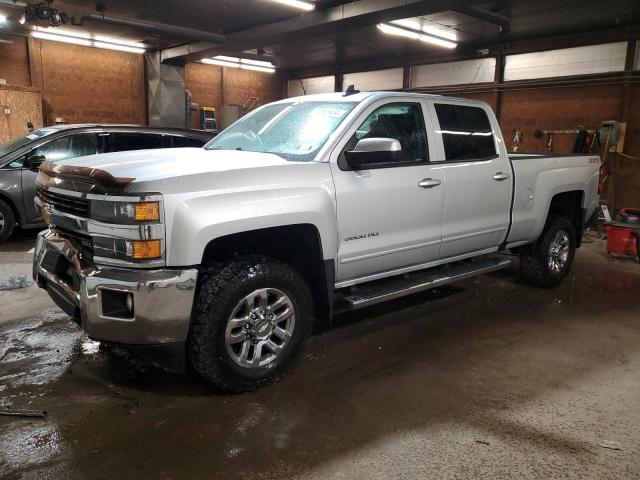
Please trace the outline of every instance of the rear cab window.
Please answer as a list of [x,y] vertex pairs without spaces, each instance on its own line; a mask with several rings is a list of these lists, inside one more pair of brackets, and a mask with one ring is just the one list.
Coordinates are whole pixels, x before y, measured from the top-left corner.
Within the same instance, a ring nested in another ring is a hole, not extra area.
[[497,157],[495,140],[489,118],[484,108],[453,104],[435,103],[434,105],[440,126],[440,130],[436,133],[441,133],[446,161],[463,161],[488,160]]

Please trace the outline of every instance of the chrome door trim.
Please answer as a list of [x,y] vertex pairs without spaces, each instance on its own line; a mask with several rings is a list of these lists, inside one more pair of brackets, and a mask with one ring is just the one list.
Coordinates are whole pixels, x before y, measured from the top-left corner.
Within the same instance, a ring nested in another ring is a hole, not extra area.
[[373,258],[390,254],[398,253],[411,250],[422,248],[439,244],[441,240],[436,240],[432,241],[426,242],[403,247],[401,247],[384,251],[367,254],[354,257],[347,258],[340,260],[339,264],[344,264]]
[[506,226],[497,228],[467,234],[459,235],[452,237],[447,238],[443,238],[442,243],[444,243],[463,239],[470,238],[474,237],[506,230]]

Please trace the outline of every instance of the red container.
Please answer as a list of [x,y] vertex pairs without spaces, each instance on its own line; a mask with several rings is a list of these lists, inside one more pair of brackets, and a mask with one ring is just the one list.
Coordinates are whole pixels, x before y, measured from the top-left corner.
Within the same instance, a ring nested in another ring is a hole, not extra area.
[[625,255],[630,256],[639,257],[638,246],[640,242],[640,209],[635,209],[628,208],[620,210],[615,221],[607,225],[607,249],[609,254]]

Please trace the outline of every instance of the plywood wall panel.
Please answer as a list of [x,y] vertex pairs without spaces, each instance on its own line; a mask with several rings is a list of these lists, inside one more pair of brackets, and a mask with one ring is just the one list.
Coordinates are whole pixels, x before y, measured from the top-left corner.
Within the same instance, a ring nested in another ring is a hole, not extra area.
[[44,103],[45,124],[53,124],[58,117],[62,117],[68,123],[127,123],[142,124],[146,123],[146,113],[143,58],[141,55],[37,40],[33,41],[34,47],[33,55],[40,59],[42,74],[42,91]]
[[0,43],[0,79],[6,80],[7,84],[13,85],[30,86],[29,62],[27,48],[27,43],[25,38],[16,36],[17,37],[9,37],[12,43]]
[[[4,87],[0,87],[0,144],[24,135],[28,133],[27,123],[31,122],[35,128],[41,128],[43,125],[40,93],[31,91],[16,90]],[[9,107],[10,113],[5,114],[5,107]]]

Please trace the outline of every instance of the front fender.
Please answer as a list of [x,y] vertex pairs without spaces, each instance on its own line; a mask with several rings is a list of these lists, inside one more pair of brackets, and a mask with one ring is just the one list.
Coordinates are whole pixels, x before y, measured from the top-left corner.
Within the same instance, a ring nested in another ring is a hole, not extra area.
[[224,192],[214,192],[194,198],[183,199],[176,204],[171,218],[167,225],[167,265],[172,266],[197,265],[201,263],[205,248],[211,240],[233,234],[267,228],[298,224],[313,224],[317,229],[321,238],[323,259],[334,258],[337,250],[336,239],[336,220],[334,196],[330,180],[311,186],[294,186],[283,188],[263,188],[246,191]]

